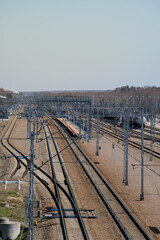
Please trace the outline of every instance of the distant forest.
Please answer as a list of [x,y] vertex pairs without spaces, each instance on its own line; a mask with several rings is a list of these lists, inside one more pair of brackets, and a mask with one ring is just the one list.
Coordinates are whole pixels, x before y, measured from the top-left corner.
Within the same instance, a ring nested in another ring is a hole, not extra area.
[[149,108],[149,106],[152,106],[152,103],[158,104],[159,106],[160,102],[160,87],[154,87],[156,86],[150,87],[149,86],[143,87],[134,87],[125,86],[121,87],[114,90],[110,90],[89,91],[65,91],[45,92],[44,95],[47,96],[89,96],[93,97],[94,105],[100,106],[113,107],[126,106],[124,107],[131,106],[135,107],[141,106],[139,107]]
[[[157,104],[156,105],[156,106],[160,106],[160,87],[154,87],[156,86],[151,87],[147,86],[143,87],[136,87],[122,86],[124,87],[117,88],[114,90],[86,90],[80,91],[82,90],[76,91],[59,91],[37,92],[28,93],[29,95],[42,96],[88,96],[92,97],[94,105],[96,106],[115,107],[129,107],[127,106],[136,107],[143,107],[147,110],[149,108],[151,108],[153,103]],[[17,96],[18,95],[11,91],[6,91],[2,88],[0,88],[0,95],[5,96],[8,98],[12,98]],[[21,96],[25,93],[21,92],[20,95]]]

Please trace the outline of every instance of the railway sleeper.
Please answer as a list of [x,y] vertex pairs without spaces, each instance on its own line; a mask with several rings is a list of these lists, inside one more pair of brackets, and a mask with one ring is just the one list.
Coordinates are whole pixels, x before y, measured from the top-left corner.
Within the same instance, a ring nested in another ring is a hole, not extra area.
[[[94,210],[80,209],[81,217],[84,218],[97,218],[97,216],[95,214]],[[59,210],[58,209],[54,209],[50,208],[49,210],[48,208],[48,212],[56,212],[54,213],[48,213],[44,215],[43,219],[58,218],[60,218],[60,215],[58,215]],[[66,212],[74,212],[74,209],[72,208],[70,209],[62,209],[64,213],[64,217],[67,218],[77,218],[77,215],[66,214],[68,213]]]

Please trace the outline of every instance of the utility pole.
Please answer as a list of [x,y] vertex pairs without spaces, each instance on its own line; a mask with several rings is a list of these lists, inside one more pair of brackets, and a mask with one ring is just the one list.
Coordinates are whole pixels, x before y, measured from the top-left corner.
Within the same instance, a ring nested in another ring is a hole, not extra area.
[[29,227],[28,240],[33,240],[33,216],[34,200],[34,160],[35,156],[34,151],[34,136],[35,134],[33,130],[30,135],[31,140],[30,147],[30,181],[29,196],[29,200],[28,204],[29,204],[28,210],[29,220]]
[[[102,109],[102,115],[103,113],[102,117],[103,115],[102,120],[102,129],[104,126],[104,105]],[[102,135],[103,137],[104,133],[102,130]]]
[[31,114],[32,113],[28,112],[27,125],[27,138],[30,138],[31,126]]
[[147,95],[146,98],[146,120],[148,120],[147,115]]
[[37,113],[37,118],[36,131],[36,144],[38,141],[38,111]]
[[140,200],[144,200],[144,157],[143,142],[143,107],[141,110],[141,189]]
[[159,121],[159,98],[158,96],[157,105],[157,117]]
[[124,162],[123,177],[123,183],[125,183],[125,185],[128,185],[128,144],[129,128],[129,114],[128,109],[126,109],[124,114],[123,121],[123,135],[124,151]]
[[125,160],[126,154],[126,147],[125,149],[126,141],[126,137],[125,139],[126,135],[125,133],[126,129],[126,125],[125,116],[125,111],[124,111],[122,119],[123,125],[123,140],[124,154],[123,169],[123,183],[125,183],[125,176],[126,162],[126,158]]
[[85,112],[85,122],[84,126],[85,136],[85,141],[87,138],[87,134],[88,130],[87,123],[87,112],[88,108],[87,110],[87,105],[86,103]]
[[151,130],[150,145],[150,161],[154,160],[153,159],[153,147],[155,135],[155,104],[153,104],[151,116],[151,122],[150,126]]
[[99,156],[99,126],[100,122],[99,109],[97,111],[97,135],[96,148],[96,156]]
[[80,140],[81,138],[81,126],[82,124],[81,119],[82,121],[81,116],[81,107],[80,105],[79,112],[79,130]]
[[91,124],[92,114],[93,110],[91,105],[88,105],[88,128],[87,126],[88,132],[87,130],[88,134],[88,142],[89,142],[91,138],[92,128]]

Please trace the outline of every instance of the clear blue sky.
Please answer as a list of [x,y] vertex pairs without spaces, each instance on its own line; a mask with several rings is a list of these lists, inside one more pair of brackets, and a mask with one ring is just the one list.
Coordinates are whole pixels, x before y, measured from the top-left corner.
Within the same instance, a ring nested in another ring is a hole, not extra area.
[[5,89],[25,91],[52,90],[84,90],[86,89],[105,90],[127,85],[132,86],[160,86],[160,0],[83,0],[79,1],[75,0],[0,0],[0,86]]

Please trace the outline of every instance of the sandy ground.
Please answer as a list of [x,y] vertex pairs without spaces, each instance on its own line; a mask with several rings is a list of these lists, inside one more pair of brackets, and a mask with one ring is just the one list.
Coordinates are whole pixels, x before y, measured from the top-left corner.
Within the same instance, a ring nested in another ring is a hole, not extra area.
[[[153,162],[149,161],[150,156],[144,155],[144,164],[155,165],[155,166],[144,167],[144,201],[140,201],[141,185],[141,169],[140,164],[141,156],[141,152],[130,147],[129,148],[128,182],[128,186],[123,183],[124,154],[123,147],[121,141],[120,143],[108,137],[100,136],[99,143],[101,150],[99,150],[99,156],[96,156],[96,138],[93,138],[89,143],[85,141],[80,143],[80,145],[98,169],[108,181],[112,186],[115,190],[126,203],[128,207],[134,215],[136,217],[153,239],[160,239],[160,183],[159,179],[160,175],[160,161],[153,158]],[[132,165],[133,164],[137,165],[134,169]],[[153,233],[153,231],[157,231],[157,233]]]

